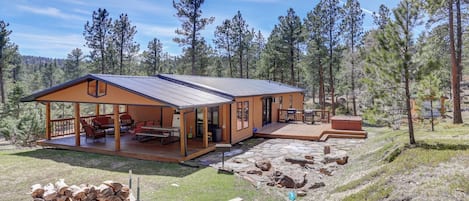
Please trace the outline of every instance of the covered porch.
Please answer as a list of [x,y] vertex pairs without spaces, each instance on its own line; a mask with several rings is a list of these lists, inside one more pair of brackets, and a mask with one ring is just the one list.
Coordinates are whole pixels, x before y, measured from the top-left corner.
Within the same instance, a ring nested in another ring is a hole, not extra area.
[[[232,100],[154,77],[99,75],[88,75],[81,78],[36,93],[22,99],[24,101],[37,101],[45,104],[45,139],[38,141],[40,145],[65,149],[113,155],[149,160],[176,162],[188,160],[214,150],[214,144],[210,142],[209,121],[209,108],[220,108],[220,113],[224,114],[227,107]],[[136,140],[135,133],[131,134],[121,126],[120,118],[123,114],[132,116],[135,122],[141,121],[152,122],[152,126],[174,130],[177,134],[176,139],[164,144],[158,140],[140,141]],[[90,123],[91,119],[104,116],[111,120],[108,130],[104,138],[92,139],[86,139],[83,129],[83,123]],[[51,120],[51,103],[62,102],[73,104],[73,118]],[[95,105],[95,111],[93,115],[82,116],[81,107],[85,104]],[[112,106],[112,114],[102,114],[100,108],[103,104]],[[217,123],[222,126],[229,120],[223,115],[217,115]],[[224,128],[222,142],[228,139],[228,130]],[[196,128],[198,132],[195,137]]]

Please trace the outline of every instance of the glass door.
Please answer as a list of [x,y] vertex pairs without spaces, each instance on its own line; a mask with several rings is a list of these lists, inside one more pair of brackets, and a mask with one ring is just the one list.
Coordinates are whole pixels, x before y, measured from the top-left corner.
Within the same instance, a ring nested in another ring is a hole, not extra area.
[[270,124],[272,120],[272,104],[273,100],[272,97],[268,97],[263,99],[263,125]]

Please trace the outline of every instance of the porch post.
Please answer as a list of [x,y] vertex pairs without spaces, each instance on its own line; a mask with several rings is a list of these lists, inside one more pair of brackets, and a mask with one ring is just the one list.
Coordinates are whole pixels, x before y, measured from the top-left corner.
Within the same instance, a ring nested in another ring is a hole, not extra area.
[[98,116],[100,115],[100,104],[96,104],[95,107],[95,115]]
[[180,110],[180,143],[180,152],[182,156],[186,156],[186,142],[185,125],[184,110]]
[[50,102],[46,102],[45,105],[46,103],[45,107],[46,106],[45,110],[46,120],[45,131],[46,136],[45,136],[47,140],[51,140],[51,111]]
[[80,107],[79,103],[74,103],[74,122],[75,140],[75,146],[80,146],[81,142],[80,141]]
[[[208,109],[209,108],[205,107],[203,109],[203,147],[206,148],[208,147],[208,118],[207,120],[208,114]],[[212,139],[215,134],[216,133],[212,133]]]
[[119,112],[119,105],[114,104],[113,106],[114,116],[114,128],[115,146],[115,151],[120,151],[120,129]]

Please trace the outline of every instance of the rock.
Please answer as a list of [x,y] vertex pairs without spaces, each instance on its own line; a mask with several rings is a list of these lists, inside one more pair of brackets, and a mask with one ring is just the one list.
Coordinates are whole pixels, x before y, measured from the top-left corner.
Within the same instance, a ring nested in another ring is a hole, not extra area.
[[272,166],[270,161],[268,160],[259,160],[261,161],[256,161],[255,164],[255,166],[263,171],[269,171],[271,167]]
[[330,154],[330,146],[326,145],[328,146],[324,146],[324,153],[325,155]]
[[339,165],[345,165],[348,161],[348,156],[346,156],[338,160],[336,160],[336,163]]
[[239,197],[235,197],[237,198],[230,199],[229,201],[243,201],[243,199]]
[[275,186],[275,182],[271,181],[269,182],[267,182],[266,185],[269,186],[273,186],[271,187]]
[[262,171],[256,170],[249,170],[245,173],[250,174],[255,174],[261,176],[262,175]]
[[303,167],[307,164],[314,164],[314,161],[310,160],[307,160],[299,158],[285,158],[285,161],[295,164],[298,164],[302,166]]
[[325,183],[323,182],[317,182],[313,184],[308,188],[311,189],[315,189],[320,188],[325,186]]
[[348,157],[345,151],[339,151],[333,154],[329,154],[324,156],[324,160],[323,163],[325,164],[335,162],[338,160],[341,160],[345,158],[345,157],[349,158]]
[[302,190],[299,190],[296,192],[297,196],[302,197],[306,196],[307,195],[306,191]]
[[325,168],[320,168],[320,173],[321,173],[328,176],[332,176],[332,175],[331,171]]
[[305,159],[310,160],[314,160],[314,156],[310,155],[305,155],[305,157],[304,155]]
[[279,171],[275,171],[272,175],[271,179],[276,182],[279,187],[280,184],[280,186],[288,188],[300,188],[306,185],[307,181],[306,178],[306,174],[301,172],[292,172],[288,175],[285,174]]
[[234,163],[239,163],[237,164],[243,163],[243,159],[237,158],[236,158],[232,160]]

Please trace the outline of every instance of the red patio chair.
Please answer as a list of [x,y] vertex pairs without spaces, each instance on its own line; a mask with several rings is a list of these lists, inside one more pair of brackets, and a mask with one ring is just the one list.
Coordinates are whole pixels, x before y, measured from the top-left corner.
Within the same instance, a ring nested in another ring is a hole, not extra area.
[[132,126],[134,122],[134,121],[131,116],[132,115],[124,114],[120,116],[120,121],[122,126]]
[[93,127],[89,125],[83,125],[83,128],[85,132],[86,136],[85,142],[89,138],[93,139],[93,141],[100,138],[104,138],[105,142],[106,140],[106,134],[104,130],[98,130]]

